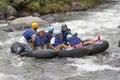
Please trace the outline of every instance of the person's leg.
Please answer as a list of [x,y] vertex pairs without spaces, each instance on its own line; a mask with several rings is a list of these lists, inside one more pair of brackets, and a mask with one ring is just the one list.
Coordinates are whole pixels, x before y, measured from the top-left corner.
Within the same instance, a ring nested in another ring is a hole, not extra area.
[[61,50],[63,47],[63,45],[61,44],[55,48],[57,51]]
[[92,40],[83,42],[83,45],[86,45],[93,44],[101,40],[99,35],[97,39],[98,40]]
[[41,50],[42,48],[40,45],[39,47],[35,47],[35,50]]
[[97,41],[92,40],[90,41],[83,42],[83,45],[86,45],[93,44]]
[[70,46],[67,46],[63,44],[62,45],[64,49],[71,48],[73,48],[69,45]]
[[47,45],[45,45],[44,44],[43,49],[47,49]]

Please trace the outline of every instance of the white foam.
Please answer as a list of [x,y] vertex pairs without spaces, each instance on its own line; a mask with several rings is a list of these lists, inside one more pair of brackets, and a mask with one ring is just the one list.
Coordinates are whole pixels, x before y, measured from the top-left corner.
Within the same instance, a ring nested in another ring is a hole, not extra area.
[[22,80],[24,79],[17,75],[10,75],[2,73],[0,73],[0,80],[7,80],[8,78],[12,78],[17,80],[20,79],[18,80]]
[[76,59],[75,58],[74,63],[68,65],[71,65],[75,67],[77,67],[78,71],[81,71],[79,72],[84,71],[101,71],[106,69],[113,70],[120,71],[120,68],[118,68],[107,65],[98,64],[94,63],[95,58],[93,56],[90,60],[89,58],[87,59]]
[[[119,5],[113,6],[113,8],[105,9],[104,9],[100,11],[94,12],[89,12],[86,18],[88,19],[75,20],[62,22],[65,23],[69,26],[68,27],[73,31],[77,31],[79,34],[92,33],[90,32],[94,33],[97,29],[97,31],[101,30],[101,27],[106,28],[111,28],[109,29],[116,28],[120,25],[120,15],[119,17],[120,13],[120,9],[119,11],[120,6]],[[62,23],[55,23],[51,24],[54,25],[56,29],[60,29],[60,27]]]
[[4,24],[0,24],[0,28],[1,27],[9,25],[6,23],[2,23]]
[[11,38],[5,41],[6,46],[7,44],[10,45],[19,40],[21,38],[18,37],[16,38]]

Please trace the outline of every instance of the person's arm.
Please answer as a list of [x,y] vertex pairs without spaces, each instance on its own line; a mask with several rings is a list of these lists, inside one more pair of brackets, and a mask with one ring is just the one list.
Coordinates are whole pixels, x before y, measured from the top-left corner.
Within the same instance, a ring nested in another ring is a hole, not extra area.
[[54,46],[52,45],[54,44],[50,44],[50,48],[54,50],[56,50]]
[[35,42],[36,34],[33,34],[32,37],[32,41],[31,44],[34,51],[35,48]]
[[50,41],[50,48],[54,50],[55,50],[57,49],[53,46],[55,42],[55,37],[53,37]]
[[31,42],[32,48],[34,51],[35,49],[35,41],[33,41]]

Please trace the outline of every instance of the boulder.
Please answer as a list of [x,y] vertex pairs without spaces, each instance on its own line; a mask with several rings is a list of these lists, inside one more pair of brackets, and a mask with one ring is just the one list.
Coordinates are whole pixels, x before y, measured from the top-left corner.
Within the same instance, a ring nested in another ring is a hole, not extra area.
[[18,17],[23,17],[30,16],[30,14],[26,12],[23,11],[18,13]]
[[14,29],[17,30],[26,30],[24,29],[31,27],[29,26],[25,23],[20,23],[22,24],[16,25],[15,24]]
[[10,17],[11,16],[15,16],[16,17],[17,16],[17,12],[15,8],[11,6],[8,6],[6,9],[6,18]]
[[31,16],[36,17],[40,17],[40,14],[38,13],[33,13],[33,15]]
[[30,2],[31,1],[33,0],[12,0],[12,3],[17,4],[26,4]]
[[55,18],[51,17],[49,17],[45,19],[47,22],[51,23],[55,22]]
[[79,2],[73,2],[71,6],[71,9],[74,11],[82,11],[87,10],[85,6]]
[[[31,27],[31,24],[34,22],[36,22],[40,25],[44,25],[46,22],[40,18],[39,17],[35,17],[30,16],[26,17],[18,18],[10,22],[9,22],[8,26],[10,26],[15,29],[23,29],[28,28],[28,26]],[[21,27],[22,28],[20,28],[20,27]]]
[[4,20],[5,18],[5,10],[6,9],[2,8],[0,10],[0,20]]
[[119,39],[118,46],[119,48],[120,46],[120,41]]
[[17,18],[15,16],[11,16],[6,19],[8,20],[13,20]]
[[120,25],[117,27],[120,28]]
[[7,26],[2,26],[1,28],[0,26],[0,30],[7,32],[12,32],[13,30],[13,29]]

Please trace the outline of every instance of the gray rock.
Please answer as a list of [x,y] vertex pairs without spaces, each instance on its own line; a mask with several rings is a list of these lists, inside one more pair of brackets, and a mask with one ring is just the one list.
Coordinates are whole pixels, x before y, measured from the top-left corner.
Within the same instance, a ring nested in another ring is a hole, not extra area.
[[118,46],[119,48],[120,46],[120,41],[119,39]]
[[7,29],[3,29],[3,31],[8,32],[13,32],[13,29],[9,28],[5,28]]
[[11,16],[6,19],[8,20],[13,20],[17,18],[15,16]]
[[31,16],[36,17],[40,17],[40,14],[38,13],[33,13],[33,15]]
[[15,16],[16,17],[17,16],[17,12],[15,8],[11,6],[8,6],[6,9],[6,18],[10,17],[11,16]]
[[55,18],[49,17],[45,19],[47,22],[51,23],[55,22]]
[[120,28],[120,25],[117,27]]
[[18,17],[25,17],[30,16],[30,14],[26,12],[23,11],[18,13]]
[[73,2],[71,6],[72,10],[75,11],[82,11],[87,10],[85,6],[79,2]]
[[4,20],[5,18],[5,10],[6,9],[2,8],[0,10],[0,20]]
[[18,30],[22,30],[28,28],[29,25],[31,28],[31,24],[34,22],[38,23],[40,26],[44,25],[46,22],[40,18],[39,17],[35,17],[30,16],[26,17],[18,18],[10,22],[9,22],[8,26],[12,26],[13,29]]
[[26,4],[30,2],[31,1],[33,0],[13,0],[12,2],[15,4]]
[[17,30],[26,30],[24,29],[31,27],[29,26],[25,23],[20,23],[22,24],[16,25],[15,24],[14,29]]
[[13,29],[8,26],[2,26],[4,27],[0,27],[0,30],[7,32],[13,32]]

